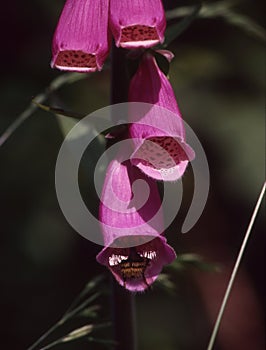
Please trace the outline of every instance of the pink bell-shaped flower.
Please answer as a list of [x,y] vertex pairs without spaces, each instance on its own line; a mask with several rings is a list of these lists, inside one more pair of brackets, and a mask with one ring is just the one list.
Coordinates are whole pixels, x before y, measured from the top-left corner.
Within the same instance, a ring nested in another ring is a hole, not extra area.
[[52,68],[56,68],[67,71],[88,72],[93,72],[101,69],[105,59],[108,54],[110,45],[109,44],[108,22],[109,0],[67,0],[60,17],[53,39],[52,53],[53,55],[51,64]]
[[142,59],[138,69],[131,81],[129,91],[129,102],[143,102],[130,105],[129,117],[130,121],[129,134],[133,141],[135,148],[131,158],[131,162],[147,175],[157,180],[172,181],[179,179],[184,173],[189,161],[195,157],[194,152],[191,148],[185,141],[185,131],[184,124],[175,97],[174,93],[169,81],[159,68],[153,56],[149,54],[145,54]]
[[104,241],[104,247],[97,256],[97,261],[109,268],[113,275],[120,285],[131,291],[142,291],[146,289],[155,281],[165,264],[169,264],[175,259],[176,255],[174,251],[166,242],[166,238],[162,236],[163,228],[163,220],[161,202],[156,182],[146,176],[138,169],[130,164],[130,159],[122,162],[117,159],[110,162],[107,172],[101,198],[99,219],[101,223]]
[[129,49],[142,47],[147,48],[163,42],[166,23],[165,14],[161,0],[145,0],[141,1],[137,0],[110,0],[110,19],[109,21],[111,30],[115,40],[116,46]]

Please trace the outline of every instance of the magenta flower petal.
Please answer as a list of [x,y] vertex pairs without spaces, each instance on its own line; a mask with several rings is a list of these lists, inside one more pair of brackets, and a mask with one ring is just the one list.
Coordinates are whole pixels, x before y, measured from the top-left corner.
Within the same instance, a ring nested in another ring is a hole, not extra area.
[[133,140],[135,146],[135,150],[131,158],[131,162],[149,176],[157,180],[172,181],[179,179],[183,174],[190,160],[194,158],[194,152],[191,148],[185,141],[185,130],[183,121],[174,94],[173,90],[167,78],[160,70],[154,58],[149,54],[144,56],[136,73],[131,81],[129,91],[129,102],[144,102],[149,104],[141,110],[141,104],[131,104],[129,115],[131,124],[129,130],[130,136]]
[[141,292],[148,288],[156,279],[160,273],[164,265],[171,263],[176,257],[176,255],[172,247],[167,244],[165,237],[159,236],[144,244],[135,247],[127,248],[119,248],[105,247],[97,256],[97,261],[110,269],[118,283],[127,289],[134,292]]
[[161,0],[146,0],[142,1],[136,0],[110,0],[110,26],[117,46],[120,46],[129,49],[143,47],[147,48],[163,42],[166,23],[163,6]]
[[101,198],[99,217],[103,234],[104,242],[104,247],[97,257],[98,262],[108,267],[118,282],[126,288],[132,291],[141,291],[147,288],[156,279],[164,264],[170,263],[175,257],[175,252],[166,242],[165,238],[161,236],[163,229],[163,220],[161,202],[156,182],[147,177],[127,160],[121,163],[118,159],[112,161],[108,168]]
[[108,54],[109,48],[108,19],[109,0],[67,0],[62,12],[54,35],[52,51],[53,55],[51,66],[62,70],[82,72],[93,72],[102,68],[105,59]]
[[[144,243],[154,237],[160,235],[163,231],[163,215],[161,205],[161,200],[158,191],[156,182],[146,176],[137,168],[131,165],[130,160],[122,162],[118,159],[114,159],[110,164],[107,170],[104,184],[102,192],[99,213],[99,218],[102,227],[105,246],[124,247],[132,246]],[[128,243],[129,239],[128,237],[132,237],[132,244]],[[121,241],[121,237],[126,237],[126,240]],[[142,240],[138,239],[143,236]],[[137,236],[136,240],[133,236]]]
[[174,55],[171,51],[167,50],[159,49],[160,50],[155,50],[155,51],[163,56],[167,59],[169,63],[173,60],[174,56]]

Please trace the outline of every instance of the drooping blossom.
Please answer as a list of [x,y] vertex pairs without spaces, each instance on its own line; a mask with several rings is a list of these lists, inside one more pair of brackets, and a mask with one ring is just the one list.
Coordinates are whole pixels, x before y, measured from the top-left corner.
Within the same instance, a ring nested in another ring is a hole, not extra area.
[[147,177],[138,169],[130,164],[130,159],[122,162],[117,158],[110,163],[107,172],[101,198],[99,217],[102,229],[104,242],[104,247],[97,257],[98,262],[108,267],[120,285],[131,291],[142,291],[148,288],[155,280],[161,271],[164,265],[168,264],[174,260],[176,256],[174,251],[166,242],[166,238],[162,236],[163,228],[163,221],[160,196],[158,192],[157,185],[155,181]]
[[110,27],[115,40],[116,46],[129,49],[142,47],[147,48],[163,42],[166,25],[166,21],[163,6],[161,0],[142,0],[144,1],[136,0],[110,0]]
[[138,69],[131,81],[129,91],[129,102],[142,102],[140,103],[131,103],[129,115],[130,123],[129,132],[134,144],[135,148],[131,158],[131,162],[149,176],[157,180],[172,181],[179,179],[184,173],[189,161],[194,158],[194,152],[185,140],[185,131],[184,124],[175,97],[174,92],[168,79],[159,68],[153,56],[149,54],[145,54],[142,59]]
[[52,53],[53,54],[51,66],[62,70],[82,72],[93,72],[101,69],[109,50],[108,16],[109,6],[109,0],[67,0],[60,16],[53,40]]

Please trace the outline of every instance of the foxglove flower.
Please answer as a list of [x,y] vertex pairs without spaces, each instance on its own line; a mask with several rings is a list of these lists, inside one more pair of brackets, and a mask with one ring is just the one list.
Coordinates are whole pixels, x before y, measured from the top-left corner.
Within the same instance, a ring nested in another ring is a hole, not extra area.
[[131,158],[131,162],[149,176],[157,180],[172,181],[179,179],[183,174],[190,160],[194,159],[194,152],[191,148],[185,141],[185,131],[184,124],[175,97],[173,90],[168,79],[160,70],[153,56],[146,54],[143,57],[136,73],[131,80],[129,91],[129,102],[143,102],[130,104],[130,110],[129,114],[130,122],[129,132],[135,146],[135,150]]
[[99,218],[102,227],[104,242],[104,247],[97,257],[98,262],[108,267],[120,285],[131,291],[142,291],[149,287],[155,280],[161,271],[163,266],[173,261],[176,256],[174,251],[166,242],[166,238],[161,235],[163,228],[163,222],[161,202],[156,182],[148,178],[140,171],[136,167],[132,166],[129,159],[121,163],[117,158],[111,162],[107,171],[101,199]]
[[142,0],[144,1],[136,0],[110,0],[110,26],[117,46],[129,49],[142,47],[147,48],[163,42],[166,23],[164,11],[161,0]]
[[108,18],[109,0],[67,0],[62,12],[54,35],[52,51],[53,55],[51,66],[62,70],[82,72],[93,72],[101,69],[109,50]]

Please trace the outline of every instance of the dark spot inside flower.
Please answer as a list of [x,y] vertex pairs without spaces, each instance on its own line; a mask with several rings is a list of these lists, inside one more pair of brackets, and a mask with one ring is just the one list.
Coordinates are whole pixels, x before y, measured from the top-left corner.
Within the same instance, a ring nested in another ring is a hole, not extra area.
[[66,50],[64,51],[60,51],[56,58],[55,65],[56,67],[60,67],[85,68],[97,68],[96,59],[95,55],[83,52],[84,51],[78,50]]
[[134,26],[129,26],[122,29],[121,38],[120,43],[135,41],[156,40],[159,40],[158,34],[156,28],[148,26],[142,25],[132,25]]

